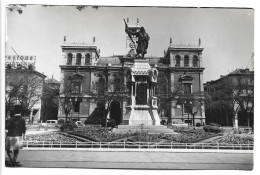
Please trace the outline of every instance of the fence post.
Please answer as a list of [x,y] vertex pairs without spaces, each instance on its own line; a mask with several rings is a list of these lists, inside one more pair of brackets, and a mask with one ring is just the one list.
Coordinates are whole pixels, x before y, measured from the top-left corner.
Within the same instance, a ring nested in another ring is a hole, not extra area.
[[44,140],[43,142],[43,148],[44,146]]
[[171,150],[172,148],[172,141],[171,143]]
[[187,143],[185,143],[186,147],[187,150]]
[[157,141],[156,143],[156,150],[157,148]]
[[219,149],[219,143],[217,143],[217,149]]
[[203,145],[205,144],[201,143],[202,148],[203,150]]
[[100,150],[101,148],[101,140],[100,142]]
[[53,142],[51,142],[51,147],[52,149]]
[[61,140],[60,142],[60,149],[61,147]]
[[28,147],[28,140],[27,142],[27,149]]
[[77,147],[77,140],[76,142],[76,149]]
[[124,141],[124,150],[125,148],[125,139]]
[[148,150],[149,148],[149,141],[148,143]]

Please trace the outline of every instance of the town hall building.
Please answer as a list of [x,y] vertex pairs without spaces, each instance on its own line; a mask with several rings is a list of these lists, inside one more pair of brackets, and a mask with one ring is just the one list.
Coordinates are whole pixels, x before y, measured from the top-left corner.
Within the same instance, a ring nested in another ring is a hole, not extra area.
[[[69,114],[69,119],[80,120],[84,121],[93,114],[98,105],[91,96],[91,92],[94,82],[108,80],[113,83],[113,90],[121,91],[125,91],[125,89],[120,89],[120,84],[127,84],[126,76],[122,76],[126,71],[128,69],[133,66],[133,59],[136,54],[134,47],[137,38],[131,38],[126,34],[126,41],[127,50],[125,55],[115,55],[107,57],[103,57],[100,55],[100,51],[96,45],[94,36],[92,43],[88,43],[68,42],[65,37],[61,46],[62,56],[62,62],[60,66],[61,74],[61,84],[60,91],[64,90],[66,80],[70,79],[73,86],[73,92],[70,96],[71,106],[71,110]],[[155,95],[162,97],[174,91],[174,83],[182,83],[184,93],[189,94],[203,91],[203,73],[204,69],[202,62],[202,55],[203,49],[201,46],[201,41],[199,38],[197,44],[192,45],[178,44],[174,44],[170,38],[169,46],[165,49],[164,54],[160,57],[154,57],[144,56],[151,68],[156,68],[158,71],[158,87],[164,90],[155,89]],[[181,122],[190,123],[195,122],[194,124],[200,123],[201,124],[205,123],[205,115],[203,111],[197,113],[193,122],[189,113],[187,110],[190,104],[186,102],[181,103],[176,100],[173,100],[162,107],[158,111],[161,120],[167,120],[173,123]],[[119,101],[115,100],[111,103],[111,109],[108,117],[115,119],[117,124],[121,124],[123,121],[126,114],[126,108],[128,105],[128,100]],[[131,30],[135,31],[140,29],[139,21],[134,25],[130,25],[128,19],[127,24]],[[66,115],[63,109],[59,107],[58,119],[65,119]],[[148,101],[142,102],[138,101],[139,97],[146,94],[136,92],[135,97],[137,103],[144,104]],[[105,77],[99,75],[104,75],[104,71],[107,73]],[[61,100],[66,97],[60,95]]]

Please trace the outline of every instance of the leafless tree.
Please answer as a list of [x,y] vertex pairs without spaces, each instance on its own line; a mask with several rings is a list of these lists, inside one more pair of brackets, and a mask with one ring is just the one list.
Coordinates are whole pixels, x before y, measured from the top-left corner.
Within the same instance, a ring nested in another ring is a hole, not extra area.
[[24,69],[22,70],[23,69],[19,70],[6,70],[6,77],[5,81],[6,85],[5,92],[6,112],[10,111],[11,106],[13,106],[15,101],[19,103],[21,106],[23,115],[28,115],[31,109],[37,104],[41,101],[43,84],[44,84],[44,80],[45,76],[41,74],[40,76],[36,71]]

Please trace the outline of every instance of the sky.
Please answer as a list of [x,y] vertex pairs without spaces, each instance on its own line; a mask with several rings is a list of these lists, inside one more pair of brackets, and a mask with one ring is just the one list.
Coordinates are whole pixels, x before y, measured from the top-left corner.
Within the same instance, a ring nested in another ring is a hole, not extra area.
[[53,75],[55,79],[60,80],[60,70],[59,66],[62,58],[61,44],[65,35],[68,42],[82,42],[91,43],[94,36],[96,39],[96,46],[100,49],[102,57],[120,54],[126,54],[126,35],[124,29],[124,23],[123,19],[128,17],[131,23],[135,23],[137,18],[139,18],[140,26],[144,26],[150,37],[150,41],[147,56],[155,56],[162,57],[164,52],[169,46],[170,36],[175,44],[197,44],[200,37],[204,50],[202,54],[202,64],[205,68],[203,82],[219,79],[220,75],[225,75],[237,68],[246,68],[254,49],[254,10],[250,9],[198,8],[149,7],[112,7],[102,6],[97,10],[90,7],[82,11],[75,10],[75,7],[67,6],[42,7],[41,5],[28,5],[20,16],[17,12],[7,12],[6,23],[6,55],[15,55],[13,49],[20,55],[36,55],[36,70],[50,77]]

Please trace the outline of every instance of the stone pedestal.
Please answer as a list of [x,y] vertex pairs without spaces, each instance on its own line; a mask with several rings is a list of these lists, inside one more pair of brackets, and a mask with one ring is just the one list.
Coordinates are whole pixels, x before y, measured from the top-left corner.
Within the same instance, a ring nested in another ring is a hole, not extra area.
[[123,119],[123,125],[132,125],[130,126],[139,125],[151,126],[154,125],[160,125],[160,119],[157,110],[158,109],[157,104],[157,97],[155,97],[155,86],[157,82],[158,72],[156,68],[151,68],[147,60],[145,59],[135,59],[133,66],[127,70],[126,74],[127,76],[127,83],[130,90],[130,94],[131,98],[128,103],[126,107],[126,113]]

